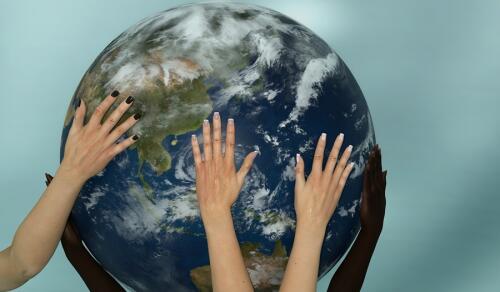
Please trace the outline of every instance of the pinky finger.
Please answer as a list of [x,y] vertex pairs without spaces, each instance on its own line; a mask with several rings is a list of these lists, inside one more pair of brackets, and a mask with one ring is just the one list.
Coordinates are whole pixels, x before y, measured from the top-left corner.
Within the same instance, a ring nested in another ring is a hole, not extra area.
[[192,147],[193,157],[195,162],[195,166],[197,167],[201,165],[202,161],[201,156],[201,154],[198,141],[196,135],[193,134],[191,138]]
[[351,171],[353,168],[354,162],[350,162],[344,169],[342,173],[341,177],[336,187],[334,194],[334,198],[337,200],[339,199],[343,191],[347,180],[349,176]]
[[109,156],[110,154],[111,160],[113,158],[138,140],[139,136],[136,134],[134,134],[134,135],[118,143],[116,143],[110,146],[110,150]]
[[80,99],[79,104],[79,105],[76,109],[74,115],[73,123],[71,128],[70,131],[71,132],[79,131],[83,126],[86,109],[85,103],[83,99]]

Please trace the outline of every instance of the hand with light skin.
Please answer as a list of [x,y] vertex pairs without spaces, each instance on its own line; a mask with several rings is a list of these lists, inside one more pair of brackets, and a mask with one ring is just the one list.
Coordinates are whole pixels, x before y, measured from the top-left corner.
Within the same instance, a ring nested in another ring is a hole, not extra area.
[[369,155],[367,164],[364,171],[363,185],[363,189],[361,197],[360,214],[361,229],[356,239],[344,260],[335,273],[331,280],[328,288],[328,292],[360,291],[371,259],[383,227],[383,223],[385,214],[386,200],[385,194],[387,170],[383,172],[382,169],[380,148],[377,143]]
[[213,139],[208,119],[203,122],[203,141],[204,157],[202,157],[196,135],[192,135],[192,149],[194,158],[196,175],[196,191],[201,215],[207,238],[209,253],[211,275],[213,291],[253,291],[251,280],[245,266],[232,221],[231,206],[236,200],[245,180],[247,174],[251,167],[257,152],[253,151],[246,156],[240,169],[236,171],[234,159],[235,127],[233,119],[228,119],[226,131],[225,152],[222,151],[221,142],[221,119],[217,111],[213,116]]
[[64,230],[70,211],[82,187],[87,180],[102,170],[110,160],[137,140],[138,136],[130,137],[118,143],[115,142],[130,128],[136,123],[140,115],[131,116],[113,130],[118,121],[132,104],[133,98],[129,97],[119,105],[103,123],[100,123],[105,113],[117,99],[118,91],[114,91],[99,104],[88,123],[84,126],[85,109],[85,103],[82,99],[75,112],[73,122],[68,134],[65,146],[64,157],[52,181],[43,193],[34,207],[19,226],[9,247],[0,252],[0,291],[12,289],[20,286],[41,271],[53,254]]
[[297,221],[294,242],[281,285],[280,291],[290,291],[311,292],[316,291],[320,254],[327,225],[336,208],[338,202],[350,173],[353,167],[353,163],[347,163],[352,151],[352,145],[347,146],[339,161],[337,161],[343,140],[343,133],[338,135],[330,152],[325,168],[322,167],[327,134],[322,133],[316,147],[314,155],[312,169],[307,179],[304,178],[304,162],[298,153],[296,157],[295,208]]

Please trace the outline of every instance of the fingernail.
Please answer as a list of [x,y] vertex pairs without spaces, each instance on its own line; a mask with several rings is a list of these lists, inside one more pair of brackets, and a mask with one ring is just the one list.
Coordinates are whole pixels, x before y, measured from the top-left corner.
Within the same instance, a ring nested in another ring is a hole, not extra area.
[[113,97],[117,97],[119,95],[119,91],[115,90],[111,93],[112,98]]
[[340,139],[343,139],[344,138],[344,134],[342,133],[340,133],[339,136]]
[[296,161],[298,162],[300,159],[300,155],[298,152],[296,155]]
[[219,119],[219,112],[214,112],[214,119]]
[[204,119],[203,123],[205,124],[203,125],[208,125],[209,123],[210,122],[206,119]]
[[230,118],[229,117],[228,122],[229,124],[233,124],[234,123],[234,119]]
[[351,168],[354,166],[354,162],[350,162],[349,164],[349,168],[350,166]]
[[134,116],[133,116],[135,120],[137,120],[141,117],[141,113],[137,112],[139,113],[134,114]]
[[350,145],[347,147],[348,151],[352,151],[353,146],[351,145]]
[[134,140],[136,140],[140,137],[136,134],[134,134],[132,138]]
[[196,140],[197,139],[195,134],[192,134],[191,138],[193,139],[191,140]]
[[128,96],[127,100],[126,98],[126,103],[129,104],[134,100],[134,97],[130,96]]
[[321,140],[326,140],[326,133],[322,133],[321,136]]

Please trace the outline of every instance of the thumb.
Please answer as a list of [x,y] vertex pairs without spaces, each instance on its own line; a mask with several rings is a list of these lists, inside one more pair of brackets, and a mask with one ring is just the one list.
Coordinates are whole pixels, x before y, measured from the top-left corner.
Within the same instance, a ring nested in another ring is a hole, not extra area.
[[300,154],[297,153],[296,155],[296,159],[295,176],[296,176],[295,181],[295,186],[299,188],[299,189],[303,187],[305,183],[304,172],[304,163]]
[[242,186],[246,176],[251,167],[256,156],[258,152],[259,151],[253,151],[247,155],[244,160],[240,168],[237,173],[237,179],[240,186]]

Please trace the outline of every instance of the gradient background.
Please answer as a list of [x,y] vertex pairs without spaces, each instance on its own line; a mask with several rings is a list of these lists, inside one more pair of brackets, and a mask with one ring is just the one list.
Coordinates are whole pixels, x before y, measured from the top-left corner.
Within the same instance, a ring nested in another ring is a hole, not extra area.
[[[371,1],[352,0],[332,1],[288,1],[247,1],[280,11],[312,29],[340,55],[350,68],[361,87],[369,104],[383,158],[383,168],[387,170],[387,211],[384,229],[366,277],[363,291],[500,291],[500,235],[499,154],[496,150],[500,141],[500,0],[482,1],[391,0]],[[103,48],[120,33],[143,18],[187,1],[88,1],[48,1],[0,0],[0,250],[9,245],[17,227],[38,199],[45,187],[43,172],[55,173],[59,163],[59,147],[62,124],[71,97],[84,73]],[[43,271],[17,291],[86,291],[86,287],[65,258],[59,246],[54,256]],[[319,282],[318,291],[325,291],[335,268]]]

